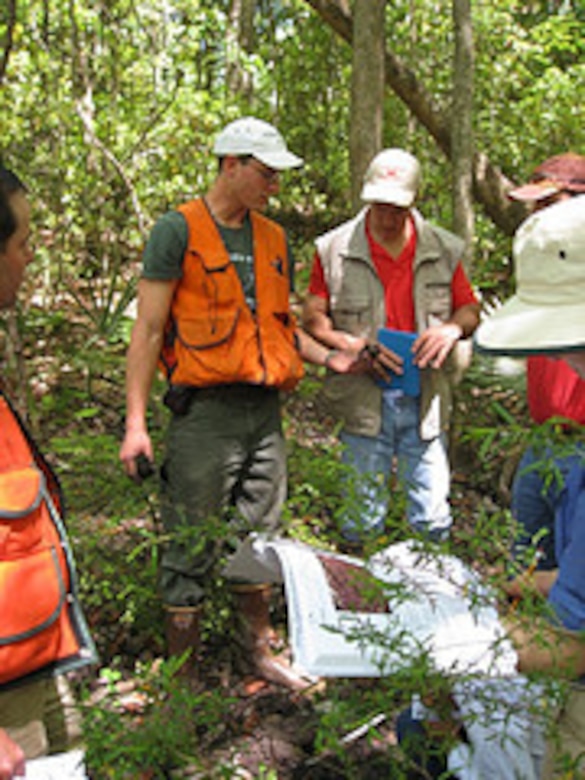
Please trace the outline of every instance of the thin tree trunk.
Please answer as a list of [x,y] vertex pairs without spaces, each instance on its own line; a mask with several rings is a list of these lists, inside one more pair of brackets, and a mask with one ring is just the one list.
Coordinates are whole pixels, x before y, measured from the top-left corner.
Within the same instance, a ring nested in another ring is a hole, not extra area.
[[13,44],[14,38],[14,32],[16,25],[16,4],[17,0],[8,0],[6,15],[6,30],[2,50],[2,54],[0,58],[0,86],[2,85],[8,66],[9,59]]
[[386,0],[356,0],[354,10],[353,40],[352,45],[353,55],[352,72],[350,126],[349,139],[350,145],[351,191],[353,209],[359,208],[361,187],[364,173],[370,161],[382,146],[383,114],[385,85],[384,64],[384,24]]
[[252,91],[252,81],[249,74],[243,66],[242,61],[242,53],[249,53],[253,50],[254,42],[254,30],[253,23],[256,6],[256,0],[230,0],[229,21],[227,32],[227,80],[228,90],[231,95],[245,94],[251,97]]
[[473,198],[473,155],[474,151],[473,124],[474,52],[470,0],[453,0],[453,15],[455,35],[455,50],[453,74],[452,147],[451,155],[453,182],[453,199],[454,231],[465,240],[466,246],[463,261],[468,272],[472,264],[475,221]]

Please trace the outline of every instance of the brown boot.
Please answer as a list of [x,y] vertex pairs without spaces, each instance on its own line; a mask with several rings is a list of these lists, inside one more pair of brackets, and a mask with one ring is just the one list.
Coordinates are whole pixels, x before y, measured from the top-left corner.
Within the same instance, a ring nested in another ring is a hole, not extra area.
[[180,676],[196,681],[198,676],[197,666],[200,647],[200,622],[202,610],[202,606],[188,607],[166,605],[165,610],[165,633],[167,645],[167,653],[169,657],[181,656],[189,650],[190,654],[181,667],[179,672]]
[[276,636],[270,622],[270,612],[271,584],[239,584],[231,586],[235,604],[242,622],[242,635],[244,649],[255,674],[261,678],[284,686],[295,691],[307,689],[311,683],[297,674],[283,657],[274,654],[272,650]]

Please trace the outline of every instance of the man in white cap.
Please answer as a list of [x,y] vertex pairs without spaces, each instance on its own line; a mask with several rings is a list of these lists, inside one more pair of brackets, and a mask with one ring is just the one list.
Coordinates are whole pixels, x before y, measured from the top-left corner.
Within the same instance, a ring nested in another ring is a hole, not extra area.
[[[577,196],[535,213],[518,230],[514,241],[517,293],[480,326],[475,337],[477,346],[486,353],[519,356],[543,354],[566,361],[581,377],[585,378],[585,196]],[[575,681],[559,715],[558,730],[559,741],[549,743],[543,777],[582,777],[585,767],[585,641],[585,471],[583,463],[576,463],[566,477],[564,490],[556,497],[554,539],[554,569],[538,572],[510,583],[509,590],[512,596],[521,598],[536,591],[545,598],[550,609],[550,620],[517,622],[510,630],[519,655],[519,671],[526,672],[551,670]],[[567,760],[574,763],[569,771]]]
[[[201,608],[210,586],[220,550],[241,532],[254,529],[273,530],[278,523],[286,491],[285,441],[282,433],[279,391],[292,389],[303,375],[303,359],[341,371],[349,370],[354,356],[330,351],[298,328],[288,302],[294,274],[284,229],[260,213],[279,189],[279,172],[301,166],[304,161],[289,151],[282,136],[271,124],[249,116],[229,123],[217,136],[213,150],[219,161],[219,173],[206,194],[162,216],[153,229],[143,255],[143,269],[138,292],[138,313],[128,353],[126,434],[119,454],[129,476],[136,477],[140,461],[153,462],[153,449],[146,422],[148,399],[157,364],[162,366],[170,385],[164,401],[172,411],[164,463],[161,470],[162,520],[169,539],[162,554],[160,583],[166,612],[166,637],[170,656],[192,651],[184,673],[196,678]],[[269,585],[240,583],[234,597],[242,617],[247,653],[258,676],[298,689],[308,684],[271,650],[274,636],[269,619]]]
[[[453,356],[459,340],[471,336],[479,321],[479,306],[461,264],[463,242],[458,237],[427,222],[413,207],[420,185],[420,165],[415,157],[403,149],[382,150],[371,162],[366,173],[361,198],[367,205],[356,217],[319,238],[303,318],[305,328],[330,349],[352,349],[363,356],[363,372],[344,376],[327,376],[324,391],[333,412],[342,422],[343,459],[357,484],[358,512],[345,511],[341,531],[350,546],[360,547],[365,539],[383,533],[389,498],[387,487],[395,457],[398,462],[398,476],[407,493],[407,517],[413,528],[439,540],[447,535],[451,522],[449,499],[450,477],[446,440],[450,417],[453,381],[457,371]],[[411,360],[420,371],[420,391],[396,388],[406,365],[396,350],[380,344],[378,335],[381,328],[412,334]]]

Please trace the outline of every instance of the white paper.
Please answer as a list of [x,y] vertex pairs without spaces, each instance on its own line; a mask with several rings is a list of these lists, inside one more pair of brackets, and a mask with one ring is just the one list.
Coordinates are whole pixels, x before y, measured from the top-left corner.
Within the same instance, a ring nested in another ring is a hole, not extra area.
[[82,750],[75,750],[71,751],[36,759],[26,762],[26,780],[89,780],[85,770],[84,759],[84,754]]
[[[284,583],[288,612],[290,645],[295,664],[308,674],[323,677],[370,677],[388,674],[410,662],[422,647],[427,650],[435,668],[453,677],[453,697],[472,745],[460,745],[450,754],[450,768],[459,780],[479,780],[485,778],[538,780],[544,747],[542,722],[535,718],[530,705],[538,700],[538,690],[516,672],[517,656],[499,620],[494,595],[475,572],[455,556],[426,554],[411,541],[390,546],[368,561],[332,554],[294,541],[253,536],[248,538],[228,566],[226,575],[259,582]],[[358,566],[386,584],[390,613],[345,611],[337,608],[320,554]],[[372,641],[372,631],[377,631],[382,639],[395,639],[396,652],[388,652],[385,642]],[[370,630],[359,643],[344,634],[357,627]],[[405,594],[405,601],[391,597],[392,591]]]
[[[436,669],[448,673],[506,676],[515,674],[516,655],[504,632],[490,594],[473,571],[452,555],[423,555],[410,541],[393,545],[375,556],[366,565],[359,559],[334,554],[293,541],[252,536],[243,545],[228,565],[225,576],[261,581],[284,582],[288,613],[290,646],[295,664],[308,674],[323,677],[373,677],[389,674],[401,667],[423,648],[427,649]],[[407,600],[400,603],[389,599],[390,613],[345,611],[336,608],[324,567],[318,555],[325,555],[365,568],[379,580],[408,594]],[[351,633],[362,636],[361,641],[347,637]],[[396,637],[396,649],[387,646]],[[372,634],[381,638],[380,642],[371,639]]]

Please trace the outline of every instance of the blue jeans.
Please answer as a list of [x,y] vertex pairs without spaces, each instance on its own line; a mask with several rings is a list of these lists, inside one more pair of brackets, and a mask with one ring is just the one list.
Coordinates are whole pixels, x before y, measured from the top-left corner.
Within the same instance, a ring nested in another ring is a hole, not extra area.
[[344,446],[342,461],[348,467],[344,492],[347,506],[341,525],[343,536],[350,541],[361,541],[366,536],[375,536],[383,533],[390,498],[389,479],[396,461],[398,478],[406,493],[406,514],[410,524],[416,530],[438,538],[446,534],[452,521],[449,503],[450,473],[445,435],[441,435],[429,441],[422,441],[419,432],[419,399],[394,390],[387,390],[383,393],[382,428],[378,437],[368,437],[342,432],[340,438]]
[[554,531],[556,507],[563,489],[566,476],[573,466],[580,464],[585,467],[585,452],[582,446],[575,444],[573,452],[569,453],[567,447],[560,448],[553,445],[537,449],[530,447],[525,451],[517,468],[512,487],[512,497],[511,506],[513,515],[519,526],[519,531],[513,546],[514,557],[519,559],[536,541],[541,557],[537,565],[539,569],[551,569],[556,567]]

